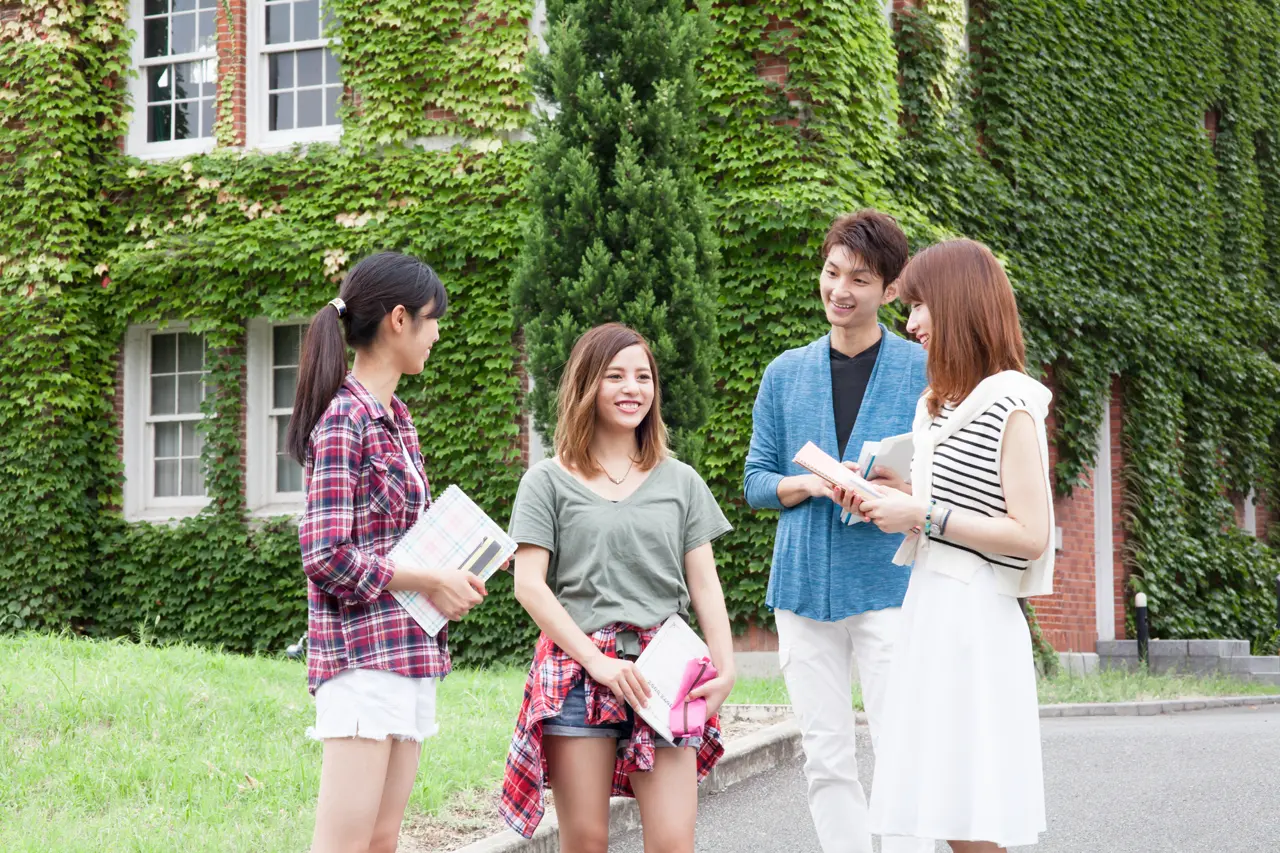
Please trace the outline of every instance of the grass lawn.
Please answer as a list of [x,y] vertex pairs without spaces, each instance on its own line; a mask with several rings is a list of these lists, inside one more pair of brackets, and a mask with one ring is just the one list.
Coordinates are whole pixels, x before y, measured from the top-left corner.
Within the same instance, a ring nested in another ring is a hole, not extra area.
[[[185,646],[158,647],[36,635],[0,638],[0,850],[10,853],[98,853],[102,851],[220,853],[299,853],[309,845],[320,762],[320,746],[304,737],[314,715],[302,664],[285,660],[231,656]],[[467,792],[492,790],[500,778],[524,680],[522,670],[458,671],[442,685],[439,695],[442,736],[427,742],[409,817],[489,810],[484,798]],[[1090,678],[1059,677],[1042,683],[1041,702],[1103,701],[1280,692],[1280,688],[1221,679],[1179,678],[1107,673]],[[788,699],[780,678],[740,681],[730,702],[785,703]]]

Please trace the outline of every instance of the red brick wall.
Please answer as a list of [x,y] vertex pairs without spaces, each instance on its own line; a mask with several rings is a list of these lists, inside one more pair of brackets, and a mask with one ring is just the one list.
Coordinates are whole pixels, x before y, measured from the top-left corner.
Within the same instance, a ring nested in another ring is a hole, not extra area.
[[[1055,523],[1062,531],[1062,549],[1055,554],[1054,595],[1036,598],[1033,602],[1041,629],[1046,639],[1058,651],[1093,652],[1096,646],[1096,598],[1094,475],[1090,472],[1087,483],[1076,487],[1068,497],[1055,498]],[[1051,472],[1057,463],[1057,451],[1054,445],[1056,418],[1052,411],[1047,424]]]
[[778,650],[778,640],[770,619],[769,625],[762,627],[751,620],[745,633],[734,637],[734,652],[774,651]]
[[[247,27],[246,0],[228,0],[227,4],[219,3],[217,9],[217,44],[219,77],[234,76],[232,100],[235,145],[244,145],[246,141],[246,81]],[[229,9],[231,19],[229,23],[226,13]]]
[[1126,606],[1128,591],[1129,568],[1126,549],[1125,519],[1127,510],[1127,494],[1124,483],[1123,418],[1123,385],[1117,376],[1113,381],[1109,410],[1111,445],[1112,493],[1112,539],[1114,574],[1115,634],[1117,639],[1124,639],[1126,635]]

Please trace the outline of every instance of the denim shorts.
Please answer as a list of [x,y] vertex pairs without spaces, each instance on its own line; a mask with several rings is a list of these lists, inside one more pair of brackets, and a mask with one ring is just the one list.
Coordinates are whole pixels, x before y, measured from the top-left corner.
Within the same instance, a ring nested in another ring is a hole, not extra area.
[[[586,696],[585,681],[580,680],[571,688],[566,697],[560,714],[543,720],[542,732],[544,736],[613,738],[621,742],[629,741],[634,728],[634,711],[628,706],[626,720],[590,726],[586,722]],[[677,739],[674,744],[655,734],[655,745],[660,748],[689,747],[700,748],[702,739],[698,737]]]

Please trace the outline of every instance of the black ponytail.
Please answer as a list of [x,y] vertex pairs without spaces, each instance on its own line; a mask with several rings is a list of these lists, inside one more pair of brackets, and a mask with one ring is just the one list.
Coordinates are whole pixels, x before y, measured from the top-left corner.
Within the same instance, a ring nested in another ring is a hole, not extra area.
[[359,349],[373,344],[385,315],[397,306],[404,306],[415,324],[422,307],[431,305],[430,318],[440,318],[446,313],[448,301],[444,286],[430,266],[410,256],[394,252],[384,252],[365,258],[350,270],[340,287],[339,298],[343,304],[341,315],[333,303],[327,304],[314,316],[302,344],[296,397],[286,437],[287,452],[300,464],[304,464],[311,434],[344,381],[347,371],[347,346]]

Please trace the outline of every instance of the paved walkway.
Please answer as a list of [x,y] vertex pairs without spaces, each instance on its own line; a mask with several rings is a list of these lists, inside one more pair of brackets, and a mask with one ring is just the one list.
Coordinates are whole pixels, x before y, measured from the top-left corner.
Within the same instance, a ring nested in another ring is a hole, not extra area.
[[[1193,712],[1165,716],[1052,719],[1042,720],[1049,827],[1038,846],[1014,849],[1019,853],[1260,853],[1280,850],[1280,708],[1274,707]],[[702,801],[696,844],[696,853],[820,853],[806,805],[801,766],[797,761]],[[615,853],[643,853],[639,831],[616,839],[609,849]],[[871,776],[870,748],[865,727],[859,727],[861,776],[867,785]]]

